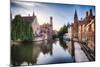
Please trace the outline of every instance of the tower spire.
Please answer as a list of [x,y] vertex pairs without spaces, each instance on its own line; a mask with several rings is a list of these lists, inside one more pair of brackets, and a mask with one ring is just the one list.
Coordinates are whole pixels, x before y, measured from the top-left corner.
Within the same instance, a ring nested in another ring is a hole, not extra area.
[[75,8],[74,20],[74,22],[78,22],[78,18],[77,11]]
[[77,10],[75,8],[75,11],[74,18],[78,18],[77,14]]
[[76,9],[75,8],[74,20],[74,37],[77,38],[78,38],[78,17]]
[[34,9],[33,11],[33,16],[35,16]]

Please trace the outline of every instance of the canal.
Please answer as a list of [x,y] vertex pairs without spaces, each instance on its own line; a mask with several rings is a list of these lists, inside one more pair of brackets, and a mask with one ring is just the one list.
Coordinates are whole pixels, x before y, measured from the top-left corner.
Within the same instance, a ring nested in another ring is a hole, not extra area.
[[38,65],[43,64],[49,64],[64,63],[69,63],[73,62],[73,61],[70,51],[70,47],[68,47],[72,44],[71,43],[70,41],[65,42],[62,40],[56,39],[58,40],[52,40],[46,41],[48,40],[36,42],[28,42],[18,43],[17,45],[15,44],[11,46],[11,65],[14,66],[18,66],[25,65],[23,66],[28,65],[35,65],[40,64]]

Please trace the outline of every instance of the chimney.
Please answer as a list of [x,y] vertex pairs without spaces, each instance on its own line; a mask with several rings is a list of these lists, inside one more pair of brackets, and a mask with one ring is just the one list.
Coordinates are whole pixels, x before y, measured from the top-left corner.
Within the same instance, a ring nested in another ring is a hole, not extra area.
[[92,11],[92,9],[90,9],[90,16],[92,17],[93,16]]
[[90,12],[86,11],[86,20],[85,18],[87,24],[89,21],[89,13]]
[[88,17],[88,11],[86,11],[86,17]]
[[81,22],[83,20],[81,16]]

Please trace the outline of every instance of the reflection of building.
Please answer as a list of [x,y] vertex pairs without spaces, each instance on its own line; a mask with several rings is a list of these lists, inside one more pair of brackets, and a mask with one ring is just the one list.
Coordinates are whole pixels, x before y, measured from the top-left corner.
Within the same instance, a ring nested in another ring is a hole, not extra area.
[[81,20],[78,20],[77,12],[75,9],[74,22],[72,25],[72,36],[73,38],[77,38],[78,40],[87,42],[89,48],[90,47],[92,49],[94,49],[95,35],[95,16],[93,16],[92,9],[90,9],[89,13],[87,10],[86,15],[86,16],[83,20],[81,17]]
[[44,42],[41,46],[41,50],[44,55],[49,53],[51,56],[53,54],[52,50],[53,52],[52,48],[53,50],[53,41],[47,41],[47,43]]

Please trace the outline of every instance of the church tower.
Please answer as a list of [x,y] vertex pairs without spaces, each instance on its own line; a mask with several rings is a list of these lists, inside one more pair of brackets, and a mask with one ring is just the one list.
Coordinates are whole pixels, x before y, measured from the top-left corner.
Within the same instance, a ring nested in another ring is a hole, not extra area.
[[74,37],[77,38],[78,38],[78,18],[77,11],[75,9],[74,20]]
[[74,19],[74,23],[78,23],[78,19],[77,12],[75,9]]

